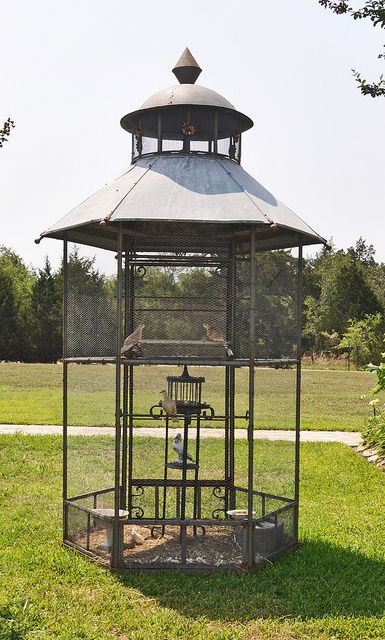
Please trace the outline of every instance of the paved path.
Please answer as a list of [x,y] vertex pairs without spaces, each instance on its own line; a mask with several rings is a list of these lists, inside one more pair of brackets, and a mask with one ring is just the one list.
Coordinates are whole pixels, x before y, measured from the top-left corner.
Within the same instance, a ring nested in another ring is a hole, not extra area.
[[[301,441],[306,442],[340,442],[352,447],[360,445],[360,433],[356,432],[324,431],[301,431]],[[50,425],[0,425],[0,434],[7,434],[18,433],[34,435],[62,435],[62,427]],[[254,439],[261,439],[293,441],[295,438],[295,432],[286,430],[254,430]],[[114,435],[114,429],[105,427],[80,427],[75,426],[67,428],[69,435]],[[134,430],[136,436],[141,436],[164,437],[166,430],[162,427],[138,427]],[[201,437],[206,438],[219,438],[224,436],[224,429],[212,428],[201,428]],[[235,439],[247,439],[247,429],[235,429]],[[179,430],[169,428],[170,435],[175,435]],[[189,433],[194,439],[195,435],[195,429],[189,429]]]

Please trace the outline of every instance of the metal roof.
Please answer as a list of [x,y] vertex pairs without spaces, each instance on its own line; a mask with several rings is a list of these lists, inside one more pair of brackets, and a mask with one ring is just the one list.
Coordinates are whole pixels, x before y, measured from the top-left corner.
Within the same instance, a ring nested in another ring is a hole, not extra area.
[[[62,238],[65,230],[78,230],[82,232],[83,243],[111,248],[110,233],[112,224],[101,228],[100,222],[132,222],[207,223],[245,225],[259,225],[266,230],[275,229],[283,240],[276,246],[285,246],[285,236],[293,232],[301,234],[306,245],[326,242],[300,218],[276,198],[238,164],[228,159],[215,156],[178,154],[148,156],[131,165],[126,172],[88,198],[40,236]],[[96,225],[98,238],[91,241],[91,228]],[[87,227],[90,232],[90,237],[87,241]],[[106,242],[102,241],[105,233]]]
[[194,84],[196,80],[199,76],[202,70],[188,48],[186,47],[179,59],[173,70],[174,75],[176,76],[180,83],[189,83]]
[[192,84],[179,84],[161,90],[155,93],[142,104],[139,110],[176,105],[192,105],[211,106],[225,108],[234,110],[235,108],[228,100],[215,91],[203,86]]

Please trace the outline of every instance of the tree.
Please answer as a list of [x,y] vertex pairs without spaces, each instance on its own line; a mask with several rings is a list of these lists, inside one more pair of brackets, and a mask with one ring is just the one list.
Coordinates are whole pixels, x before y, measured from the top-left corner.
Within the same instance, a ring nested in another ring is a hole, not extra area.
[[20,355],[18,341],[19,328],[18,324],[17,307],[14,293],[12,277],[10,273],[0,268],[0,325],[1,329],[0,334],[0,360],[18,360]]
[[[374,27],[385,28],[385,0],[368,0],[363,7],[359,9],[354,9],[348,1],[344,0],[318,0],[319,4],[339,15],[344,14],[348,14],[355,20],[368,19]],[[373,83],[369,83],[363,78],[359,72],[352,70],[361,92],[364,95],[369,95],[372,97],[385,96],[385,80],[382,74],[377,82]],[[377,58],[385,58],[385,53],[380,53]]]
[[339,344],[339,349],[350,349],[353,362],[358,366],[362,365],[371,360],[378,360],[381,356],[383,346],[385,325],[383,316],[379,313],[375,314],[366,314],[362,320],[350,319],[348,323],[348,327],[343,336]]
[[11,250],[3,246],[0,246],[0,272],[2,272],[10,285],[12,290],[12,309],[14,305],[16,316],[16,323],[14,329],[14,342],[16,346],[16,350],[10,359],[29,361],[33,361],[35,357],[34,338],[36,329],[34,316],[31,304],[31,294],[33,285],[35,278],[35,273],[29,270],[20,257]]
[[35,317],[36,330],[34,341],[36,359],[40,362],[56,362],[62,353],[62,313],[61,288],[58,284],[58,279],[52,272],[48,258],[46,258],[44,268],[39,270],[37,279],[35,280],[32,291],[32,307]]
[[11,128],[15,128],[15,126],[14,121],[9,118],[4,122],[2,129],[1,127],[0,132],[0,149],[3,145],[3,143],[7,141],[11,131]]
[[375,260],[374,258],[375,254],[374,245],[367,245],[366,241],[360,236],[355,245],[355,247],[351,247],[347,250],[350,255],[356,260],[360,261],[363,265],[367,267],[375,265]]
[[355,249],[351,248],[346,252],[342,251],[322,252],[312,259],[306,270],[304,297],[305,304],[304,315],[304,349],[314,351],[330,350],[335,344],[335,331],[340,337],[346,330],[349,320],[361,320],[368,314],[384,313],[384,309],[369,280],[368,272],[372,267],[367,264],[372,258],[372,247],[367,247],[364,240],[360,239],[357,243]]

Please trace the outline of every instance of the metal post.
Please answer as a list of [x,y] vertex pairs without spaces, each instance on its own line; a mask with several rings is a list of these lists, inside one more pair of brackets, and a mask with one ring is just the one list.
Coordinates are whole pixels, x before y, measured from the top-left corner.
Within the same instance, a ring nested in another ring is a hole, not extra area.
[[[128,403],[128,486],[127,490],[128,494],[128,502],[127,507],[131,518],[132,516],[132,493],[133,489],[132,485],[133,473],[133,424],[134,402],[134,367],[130,364],[129,371],[129,387],[128,392],[129,396]],[[128,279],[129,277],[128,296],[129,314],[128,333],[132,333],[134,329],[135,313],[135,269],[134,262],[132,262],[129,268]],[[134,258],[136,254],[135,242],[132,240],[131,247],[130,257]]]
[[159,111],[158,114],[158,134],[157,151],[160,152],[162,151],[162,122],[161,111]]
[[[183,444],[183,464],[182,469],[181,492],[181,510],[180,517],[183,522],[186,518],[187,481],[187,467],[188,463],[187,459],[188,441],[188,429],[191,420],[191,416],[186,414],[184,417]],[[186,565],[187,553],[187,535],[186,526],[184,522],[181,526],[181,563]]]
[[300,471],[299,467],[300,463],[300,417],[301,375],[302,338],[302,308],[303,286],[303,248],[301,242],[298,248],[298,263],[297,286],[297,357],[296,380],[296,416],[295,429],[296,433],[295,450],[295,502],[293,522],[293,535],[298,541],[298,526],[299,504],[299,475]]
[[68,346],[67,338],[68,318],[67,320],[68,310],[68,251],[67,232],[64,232],[63,251],[63,444],[63,475],[62,479],[63,489],[63,540],[68,539],[67,505],[64,503],[68,498],[68,408],[68,363],[66,362]]
[[[128,439],[127,433],[128,417],[128,367],[123,367],[123,396],[122,403],[123,407],[122,442],[122,458],[121,481],[121,496],[120,501],[122,510],[127,508],[127,461]],[[125,243],[124,281],[124,337],[130,334],[129,327],[129,252],[128,241],[126,238]]]
[[255,350],[255,317],[256,295],[256,270],[255,241],[255,231],[252,229],[250,237],[250,315],[249,338],[249,411],[248,438],[248,565],[251,569],[254,564],[254,537],[253,514],[253,473],[254,453],[253,449],[254,423],[254,382],[255,374],[254,370]]
[[[234,367],[229,367],[229,371],[230,415],[230,446],[229,459],[230,481],[230,509],[236,509],[236,497],[234,487],[235,447],[235,371]],[[230,261],[231,281],[230,293],[231,301],[231,314],[230,337],[231,346],[235,355],[237,350],[235,326],[236,316],[236,247],[234,237],[232,241]]]
[[218,113],[216,110],[214,113],[214,136],[213,140],[214,146],[214,153],[217,154],[218,152]]
[[119,542],[120,524],[119,520],[120,502],[120,454],[121,432],[121,411],[120,407],[121,385],[121,356],[120,351],[122,339],[122,264],[123,242],[122,223],[119,223],[118,230],[117,280],[117,300],[116,311],[117,315],[116,330],[116,383],[115,396],[116,400],[115,405],[115,480],[114,503],[113,542],[111,556],[111,567],[118,568],[122,562],[121,554],[122,550]]

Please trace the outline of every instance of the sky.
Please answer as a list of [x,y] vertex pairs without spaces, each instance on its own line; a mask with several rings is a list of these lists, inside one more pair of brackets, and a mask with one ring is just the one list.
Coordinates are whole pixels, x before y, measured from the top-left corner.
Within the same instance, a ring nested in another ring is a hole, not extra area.
[[0,151],[0,243],[11,248],[33,267],[42,267],[46,254],[56,269],[61,258],[62,242],[46,238],[37,246],[33,239],[92,193],[123,171],[130,163],[131,136],[120,127],[120,117],[138,108],[150,95],[177,82],[171,70],[187,45],[203,70],[197,83],[215,90],[254,120],[254,127],[242,137],[242,166],[326,239],[332,238],[338,249],[354,245],[360,235],[375,246],[377,261],[385,261],[385,243],[384,98],[362,97],[351,74],[351,67],[360,71],[369,82],[378,78],[385,64],[379,58],[385,35],[366,22],[332,14],[313,0],[196,0],[188,4],[173,0],[140,0],[14,0],[10,3],[0,0],[1,13],[8,18],[1,34],[0,122],[10,117],[16,122],[9,140]]

